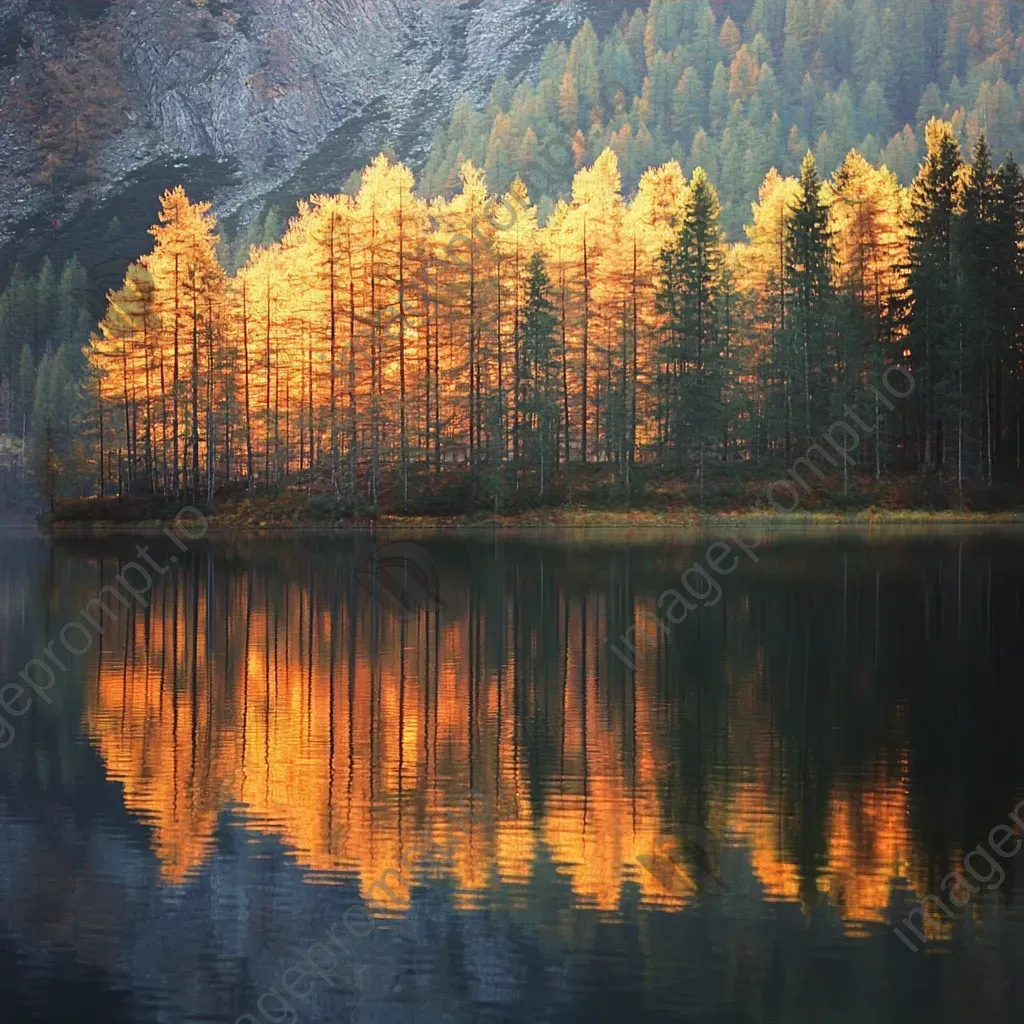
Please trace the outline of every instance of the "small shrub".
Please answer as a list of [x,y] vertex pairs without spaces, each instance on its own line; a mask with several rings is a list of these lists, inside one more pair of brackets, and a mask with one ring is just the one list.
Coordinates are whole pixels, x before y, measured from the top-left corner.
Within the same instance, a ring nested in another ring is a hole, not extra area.
[[352,517],[353,509],[349,503],[336,495],[332,494],[317,494],[309,496],[298,512],[301,520],[320,523],[334,522],[344,518]]

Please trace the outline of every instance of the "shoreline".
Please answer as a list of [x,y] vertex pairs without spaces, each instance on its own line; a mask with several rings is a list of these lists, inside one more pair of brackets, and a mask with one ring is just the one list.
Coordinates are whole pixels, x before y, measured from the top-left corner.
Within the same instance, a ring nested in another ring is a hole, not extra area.
[[[749,529],[787,531],[808,528],[921,527],[1024,527],[1024,510],[992,512],[869,509],[850,513],[814,511],[767,515],[752,511],[700,514],[691,510],[659,512],[639,511],[600,511],[569,508],[542,513],[503,515],[423,516],[382,515],[374,519],[356,517],[332,522],[308,522],[281,520],[239,522],[228,512],[221,522],[216,510],[208,515],[209,534],[333,533],[436,530],[447,531],[491,532],[584,529],[590,530],[653,531],[669,529],[698,532],[709,529]],[[36,527],[55,534],[136,534],[160,531],[174,520],[170,517],[125,521],[74,519],[59,519]]]

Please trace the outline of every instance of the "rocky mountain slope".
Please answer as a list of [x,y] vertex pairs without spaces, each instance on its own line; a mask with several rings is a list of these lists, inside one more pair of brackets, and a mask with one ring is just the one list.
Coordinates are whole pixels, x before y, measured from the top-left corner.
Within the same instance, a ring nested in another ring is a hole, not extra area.
[[[135,217],[134,200],[152,216],[157,190],[177,178],[196,185],[223,215],[247,206],[273,189],[339,187],[352,170],[385,145],[415,165],[454,96],[467,90],[481,98],[499,73],[515,78],[531,70],[547,42],[569,36],[588,15],[606,24],[627,4],[594,0],[149,0],[0,0],[0,240],[8,265],[16,254],[73,247],[75,225],[91,224],[91,231],[109,220],[109,199],[117,193],[120,219]],[[46,155],[40,141],[47,118],[52,119],[46,143],[66,159],[48,185],[40,177]]]

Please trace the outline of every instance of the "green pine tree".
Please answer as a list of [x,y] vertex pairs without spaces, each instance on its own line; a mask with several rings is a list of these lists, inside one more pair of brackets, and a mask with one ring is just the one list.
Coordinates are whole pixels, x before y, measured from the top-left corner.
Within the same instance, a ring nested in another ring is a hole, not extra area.
[[550,281],[542,256],[536,252],[529,261],[526,303],[523,313],[521,369],[523,449],[527,463],[537,467],[539,494],[543,499],[554,458],[554,446],[559,415],[558,400],[558,381],[554,332],[557,319],[553,305],[549,298]]
[[812,443],[816,428],[823,417],[821,410],[828,383],[825,364],[827,348],[826,339],[832,326],[833,302],[832,271],[834,260],[828,222],[828,209],[822,199],[821,183],[813,155],[808,151],[801,166],[800,187],[786,239],[785,264],[787,287],[792,296],[788,341],[791,368],[798,366],[802,383],[803,428],[806,445]]
[[661,422],[666,454],[677,465],[695,462],[702,507],[707,462],[723,431],[722,364],[719,341],[725,250],[720,222],[721,206],[715,189],[702,168],[695,169],[680,229],[674,240],[660,256],[661,283],[657,294],[658,309],[666,316],[664,339],[661,349],[663,370]]
[[960,148],[949,123],[932,119],[925,128],[928,152],[910,189],[908,295],[908,337],[912,368],[918,383],[918,429],[921,437],[920,460],[925,467],[936,467],[945,460],[951,411],[949,399],[957,384],[952,376],[959,340],[956,331],[959,313],[954,286],[953,249],[953,226],[959,199],[959,181],[962,164]]

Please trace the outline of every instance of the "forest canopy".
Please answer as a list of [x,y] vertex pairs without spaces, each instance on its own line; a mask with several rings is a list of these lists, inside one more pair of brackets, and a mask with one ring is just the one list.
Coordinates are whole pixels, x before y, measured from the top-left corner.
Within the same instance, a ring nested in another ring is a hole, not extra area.
[[[33,456],[43,481],[55,461],[65,468],[62,487],[174,495],[212,503],[223,488],[272,489],[291,479],[318,480],[353,506],[415,508],[434,480],[454,470],[469,479],[470,500],[499,508],[522,492],[543,500],[589,466],[604,467],[612,489],[626,501],[636,495],[635,475],[654,470],[684,478],[702,505],[706,475],[736,467],[784,465],[806,454],[851,406],[872,423],[853,456],[830,460],[847,496],[852,480],[914,470],[935,474],[962,500],[965,481],[985,485],[1020,466],[1020,272],[1023,179],[1011,158],[994,168],[983,138],[966,164],[950,124],[933,119],[926,128],[929,152],[910,188],[853,150],[833,176],[823,181],[809,152],[797,177],[766,174],[741,244],[726,243],[716,187],[702,167],[688,179],[675,161],[645,171],[632,202],[624,199],[617,155],[610,148],[575,174],[569,201],[560,200],[543,227],[524,184],[516,178],[501,197],[488,192],[483,171],[466,161],[456,195],[427,202],[417,197],[412,172],[380,155],[364,172],[357,194],[318,195],[301,204],[280,242],[251,247],[246,263],[232,276],[219,263],[216,226],[208,204],[191,202],[180,187],[163,195],[152,251],[131,267],[86,350],[87,370],[73,399],[58,359],[44,354],[31,412]],[[914,374],[914,394],[896,410],[876,389],[889,366]],[[57,438],[80,448],[70,463]],[[35,357],[22,353],[26,379]]]
[[[699,0],[657,0],[635,11],[601,39],[588,22],[568,45],[553,42],[544,54],[537,79],[514,87],[499,79],[481,111],[464,95],[434,139],[422,182],[424,196],[453,191],[465,158],[486,169],[491,188],[501,192],[517,174],[528,182],[544,216],[577,170],[609,147],[618,155],[626,194],[634,191],[645,168],[675,159],[688,175],[702,165],[718,186],[726,233],[738,239],[760,182],[772,166],[785,175],[798,175],[805,152],[812,149],[821,173],[829,176],[855,147],[872,163],[883,163],[908,185],[924,153],[923,127],[932,116],[948,120],[963,150],[969,153],[983,132],[995,154],[1021,150],[1020,88],[1024,62],[1020,4],[1001,0],[766,0],[740,3]],[[550,162],[551,174],[528,179],[538,150],[565,155]]]
[[[600,40],[587,24],[570,45],[549,47],[538,80],[513,89],[499,81],[483,112],[460,100],[418,183],[407,165],[381,154],[342,193],[311,196],[284,227],[273,212],[226,241],[209,206],[174,188],[162,196],[151,250],[130,266],[98,326],[71,299],[83,289],[79,264],[17,275],[0,298],[0,434],[20,441],[21,460],[7,456],[0,479],[32,479],[45,497],[150,494],[214,504],[220,492],[273,492],[289,484],[332,494],[339,510],[432,510],[445,490],[465,507],[516,508],[525,501],[602,500],[637,503],[654,487],[696,505],[742,503],[746,480],[804,461],[801,496],[820,488],[837,502],[981,504],[1017,484],[1021,467],[1022,180],[1018,166],[1001,148],[1016,140],[1015,96],[1020,49],[1003,0],[882,6],[874,0],[757,0],[737,22],[742,6],[654,0]],[[851,407],[868,424],[851,453],[809,461],[824,435]],[[913,395],[893,406],[877,388],[895,368],[913,377]],[[900,60],[885,56],[899,31]]]

